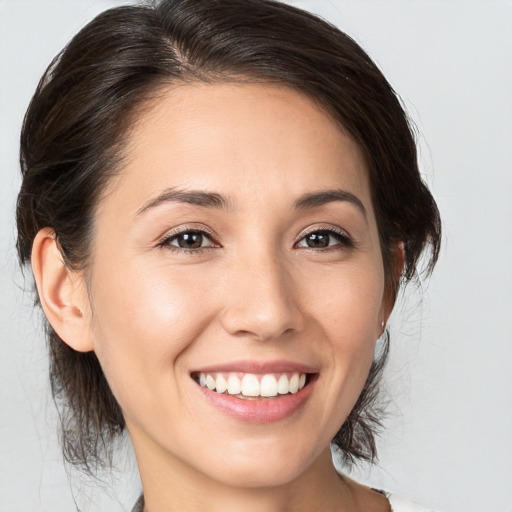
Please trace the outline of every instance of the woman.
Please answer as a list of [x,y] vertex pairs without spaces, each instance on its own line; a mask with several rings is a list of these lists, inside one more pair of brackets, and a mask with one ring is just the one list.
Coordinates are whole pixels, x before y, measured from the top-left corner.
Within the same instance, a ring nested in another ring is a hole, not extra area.
[[347,36],[318,18],[284,4],[258,0],[163,0],[153,7],[122,7],[105,12],[85,27],[53,62],[40,83],[25,118],[21,144],[23,182],[18,202],[18,249],[22,263],[32,265],[39,301],[47,319],[53,393],[63,404],[63,450],[68,461],[89,469],[108,456],[113,440],[127,430],[134,448],[145,494],[134,510],[241,510],[409,511],[417,509],[393,496],[366,488],[337,473],[331,461],[331,443],[347,462],[375,459],[375,430],[380,420],[375,402],[377,381],[387,353],[386,325],[399,287],[417,275],[417,263],[425,248],[431,249],[426,271],[432,271],[439,251],[440,223],[437,208],[418,171],[415,144],[407,119],[391,87],[363,50]]

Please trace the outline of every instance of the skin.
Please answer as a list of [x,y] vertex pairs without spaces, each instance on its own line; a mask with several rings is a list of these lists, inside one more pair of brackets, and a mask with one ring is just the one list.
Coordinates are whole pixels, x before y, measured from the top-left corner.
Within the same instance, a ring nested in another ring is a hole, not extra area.
[[[124,167],[102,199],[95,215],[95,237],[87,277],[64,268],[51,229],[42,230],[35,239],[32,261],[38,289],[46,315],[63,340],[78,351],[95,351],[124,415],[138,461],[148,511],[309,511],[382,512],[390,510],[386,498],[335,473],[328,444],[356,402],[369,370],[375,345],[393,305],[384,287],[384,273],[366,166],[359,147],[334,121],[307,98],[287,88],[260,84],[190,84],[166,90],[142,113],[131,134]],[[253,425],[228,416],[206,401],[189,372],[197,368],[234,361],[288,360],[310,366],[318,375],[307,402],[295,413],[281,421]],[[194,205],[176,199],[152,203],[164,190],[213,192],[225,198],[225,207]],[[305,195],[334,189],[346,191],[361,201],[333,200],[310,208],[296,208],[296,201]],[[177,230],[204,230],[203,247],[198,250],[178,248]],[[306,233],[332,230],[326,249],[308,247]]]

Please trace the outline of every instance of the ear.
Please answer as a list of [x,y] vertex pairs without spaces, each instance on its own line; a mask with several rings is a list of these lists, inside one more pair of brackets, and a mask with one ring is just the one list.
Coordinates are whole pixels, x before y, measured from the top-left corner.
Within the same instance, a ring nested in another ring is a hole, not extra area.
[[392,249],[393,262],[391,270],[391,275],[386,280],[386,289],[383,304],[383,316],[382,320],[385,326],[386,325],[395,303],[398,289],[405,263],[405,252],[404,241],[399,241]]
[[65,265],[54,231],[50,228],[44,228],[37,233],[33,243],[31,259],[33,274],[42,308],[48,320],[55,331],[64,342],[76,351],[85,352],[93,350],[93,343],[90,334],[90,310],[85,283],[81,274],[73,271]]

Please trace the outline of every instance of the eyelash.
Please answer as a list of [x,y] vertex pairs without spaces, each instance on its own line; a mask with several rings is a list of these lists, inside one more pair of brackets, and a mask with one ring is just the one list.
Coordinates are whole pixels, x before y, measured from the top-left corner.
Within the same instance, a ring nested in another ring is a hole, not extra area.
[[[186,253],[196,255],[200,254],[209,249],[220,247],[220,245],[214,240],[213,235],[204,229],[190,228],[186,228],[174,232],[166,234],[164,238],[158,243],[158,247],[164,248],[173,252],[180,253]],[[179,247],[171,244],[180,237],[180,236],[191,234],[200,235],[210,241],[211,245],[194,249],[195,248],[189,248]]]
[[305,240],[309,236],[315,234],[322,234],[336,239],[337,243],[333,245],[330,245],[324,248],[300,247],[306,249],[316,252],[323,252],[335,250],[345,250],[354,248],[355,244],[353,240],[347,232],[338,228],[332,227],[327,227],[325,228],[315,228],[305,233],[295,245],[297,247],[299,243]]
[[[193,255],[198,255],[212,248],[217,248],[221,246],[216,242],[211,233],[202,229],[186,228],[178,231],[166,234],[164,238],[156,246],[178,253],[187,253]],[[335,250],[347,250],[355,247],[355,244],[351,237],[344,231],[333,227],[327,228],[316,228],[307,232],[294,244],[294,248],[301,248],[310,250],[316,252],[323,252]],[[189,234],[199,235],[209,240],[212,244],[205,247],[193,248],[189,248],[179,247],[171,244],[180,237]],[[305,247],[298,247],[300,243],[313,234],[322,234],[336,239],[337,243],[323,248]]]

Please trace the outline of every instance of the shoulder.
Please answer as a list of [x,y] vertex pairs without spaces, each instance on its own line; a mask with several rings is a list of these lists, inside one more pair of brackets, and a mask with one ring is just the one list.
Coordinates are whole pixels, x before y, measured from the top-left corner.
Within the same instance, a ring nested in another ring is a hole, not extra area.
[[431,509],[426,508],[418,505],[406,499],[391,493],[385,493],[390,503],[392,512],[436,512]]

